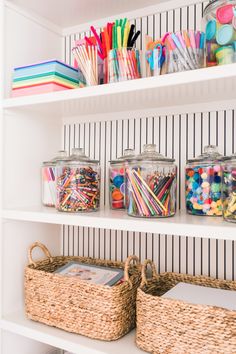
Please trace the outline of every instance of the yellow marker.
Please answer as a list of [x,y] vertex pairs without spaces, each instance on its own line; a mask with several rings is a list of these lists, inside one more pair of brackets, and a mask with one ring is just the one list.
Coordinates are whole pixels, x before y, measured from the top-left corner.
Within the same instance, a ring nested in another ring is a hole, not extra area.
[[125,48],[127,47],[128,37],[130,29],[130,24],[128,21],[125,26],[124,33],[123,43],[123,47]]
[[117,26],[117,43],[118,49],[121,49],[122,47],[121,31],[121,26]]

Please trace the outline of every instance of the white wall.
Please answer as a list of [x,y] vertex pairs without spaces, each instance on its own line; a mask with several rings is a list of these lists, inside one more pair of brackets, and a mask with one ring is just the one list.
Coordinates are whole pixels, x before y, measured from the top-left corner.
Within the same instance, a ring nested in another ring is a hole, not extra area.
[[5,74],[5,96],[8,97],[10,93],[12,72],[14,67],[21,66],[49,59],[62,59],[62,47],[63,39],[61,35],[49,30],[48,28],[42,26],[28,17],[24,14],[22,14],[13,8],[6,7],[5,10]]

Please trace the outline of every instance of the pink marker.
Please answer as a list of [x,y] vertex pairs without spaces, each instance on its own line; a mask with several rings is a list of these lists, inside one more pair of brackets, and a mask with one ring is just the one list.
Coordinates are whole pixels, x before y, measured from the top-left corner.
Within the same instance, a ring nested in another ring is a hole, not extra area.
[[196,45],[195,40],[194,31],[193,30],[189,30],[189,35],[191,47],[194,49],[196,49]]
[[191,69],[195,69],[195,65],[192,63],[192,59],[187,49],[187,47],[182,35],[181,32],[176,32],[176,35],[179,41],[180,42],[184,52],[185,57],[186,57],[185,59],[187,60],[188,64],[189,65]]
[[181,53],[174,42],[170,34],[166,39],[167,40],[169,44],[169,48],[171,48],[170,55],[170,64],[172,64],[170,73],[171,72],[177,72],[181,71],[186,70],[186,64],[183,57]]
[[200,47],[200,41],[201,35],[200,31],[197,31],[195,34],[196,49],[197,57],[197,62],[199,65],[200,61],[200,52],[201,54]]
[[196,48],[200,48],[200,39],[201,35],[200,31],[196,31],[195,36]]
[[176,45],[180,55],[181,59],[180,59],[183,66],[187,71],[190,67],[190,69],[194,69],[194,67],[191,62],[191,58],[190,58],[188,53],[186,47],[183,48],[177,36],[173,33],[171,36]]
[[169,43],[172,50],[175,50],[176,48],[176,46],[173,40],[170,35],[167,37],[167,40]]
[[165,32],[165,34],[162,38],[161,43],[163,46],[167,38],[170,34],[168,31],[166,34]]
[[[168,72],[171,73],[178,71],[177,63],[176,62],[173,51],[173,42],[169,34],[165,38],[165,44],[168,49],[168,55],[169,57],[167,62],[168,64]],[[167,58],[166,59],[167,61]]]
[[103,51],[103,48],[102,43],[98,34],[94,27],[95,26],[91,26],[90,28],[97,42],[97,44],[100,50],[99,49],[98,53],[102,60],[103,59],[105,58]]

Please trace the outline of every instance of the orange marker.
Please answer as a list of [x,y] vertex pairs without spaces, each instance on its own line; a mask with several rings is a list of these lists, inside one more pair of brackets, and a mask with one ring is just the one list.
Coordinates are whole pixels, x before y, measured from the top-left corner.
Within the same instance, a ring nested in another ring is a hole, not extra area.
[[104,35],[106,47],[106,51],[107,55],[110,49],[110,42],[108,30],[107,28],[104,28]]

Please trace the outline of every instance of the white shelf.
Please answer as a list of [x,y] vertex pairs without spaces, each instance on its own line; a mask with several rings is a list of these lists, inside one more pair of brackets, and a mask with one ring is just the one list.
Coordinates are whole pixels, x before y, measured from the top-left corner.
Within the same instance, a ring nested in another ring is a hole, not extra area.
[[236,64],[220,66],[160,76],[105,85],[82,88],[44,94],[5,99],[3,103],[4,110],[12,111],[33,113],[39,115],[70,116],[79,116],[84,114],[107,113],[111,112],[128,111],[140,109],[151,109],[151,108],[176,106],[188,103],[189,104],[209,102],[213,102],[219,100],[231,100],[235,98],[236,82]]
[[135,342],[135,331],[133,331],[119,340],[111,342],[105,342],[91,339],[78,335],[70,333],[29,320],[25,316],[23,312],[19,312],[7,316],[1,320],[1,328],[8,331],[52,346],[78,354],[131,354],[142,354],[144,352],[136,347]]
[[222,239],[236,240],[236,224],[226,222],[220,217],[203,217],[188,215],[185,211],[179,212],[173,217],[160,219],[146,219],[131,217],[122,211],[115,211],[107,209],[92,213],[69,214],[56,211],[54,208],[38,207],[28,207],[30,208],[4,209],[2,212],[2,217],[11,220],[25,221],[56,224],[99,228],[117,230],[140,232],[156,233],[172,235],[213,238]]

